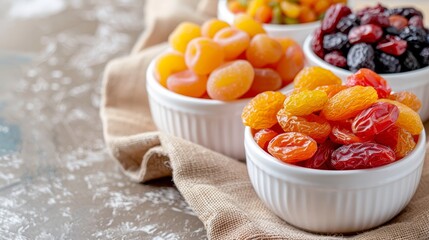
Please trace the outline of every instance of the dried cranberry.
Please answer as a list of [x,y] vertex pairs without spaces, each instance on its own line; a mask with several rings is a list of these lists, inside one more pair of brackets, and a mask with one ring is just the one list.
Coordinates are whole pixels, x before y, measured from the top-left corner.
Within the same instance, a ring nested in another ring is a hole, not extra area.
[[414,16],[412,17],[411,17],[408,23],[411,27],[412,26],[423,28],[424,27],[423,18],[420,16]]
[[374,136],[394,125],[397,120],[399,116],[399,108],[391,103],[383,102],[378,102],[369,107],[356,116],[352,124],[352,131],[358,136]]
[[373,24],[377,25],[381,27],[386,27],[390,25],[389,18],[386,14],[380,13],[375,14],[373,13],[366,13],[362,16],[361,21],[361,23],[362,25],[367,24]]
[[374,88],[377,92],[379,98],[385,98],[389,96],[391,92],[391,89],[386,80],[382,77],[373,71],[369,69],[362,68],[357,72],[347,77],[347,81],[346,84],[348,86],[370,86]]
[[424,65],[429,65],[429,47],[425,47],[427,48],[423,48],[419,55],[421,62]]
[[367,142],[365,143],[356,143],[348,145],[344,145],[339,148],[333,152],[331,159],[331,164],[335,169],[339,170],[343,170],[364,169],[377,167],[385,165],[394,162],[396,158],[395,152],[390,148],[380,144]]
[[396,73],[401,72],[402,67],[399,59],[391,55],[387,54],[383,52],[378,52],[375,59],[376,63],[376,69],[378,73]]
[[333,52],[326,54],[324,58],[325,61],[330,64],[341,68],[345,68],[347,65],[347,61],[345,57],[343,56],[341,51],[333,51]]
[[374,43],[378,41],[382,36],[383,32],[382,28],[376,25],[372,24],[365,24],[367,25],[363,25],[355,27],[351,29],[348,35],[349,41],[351,44],[363,42],[368,43]]
[[351,12],[350,8],[345,5],[341,4],[337,4],[333,5],[326,11],[325,16],[322,22],[321,27],[322,31],[325,33],[330,33],[334,31],[338,23],[341,19],[342,18],[350,14]]
[[373,70],[375,70],[374,56],[375,55],[374,50],[371,45],[364,43],[360,43],[351,47],[348,53],[347,58],[347,63],[349,67],[350,71],[355,72],[362,68],[367,68]]
[[313,36],[311,43],[312,50],[313,50],[315,54],[321,58],[325,57],[324,56],[323,41],[324,35],[321,29],[322,28],[317,28],[314,33]]
[[376,48],[388,54],[394,55],[395,56],[399,56],[403,54],[407,49],[407,42],[396,36],[387,35],[386,37],[377,44]]
[[323,48],[327,51],[339,50],[343,48],[348,42],[348,36],[342,33],[335,33],[333,34],[329,34],[324,36],[323,41]]
[[388,12],[391,15],[400,15],[408,19],[409,19],[414,16],[418,16],[423,17],[423,16],[422,12],[419,11],[414,8],[395,8],[388,10]]
[[393,15],[388,18],[389,22],[389,25],[396,28],[400,30],[408,26],[408,21],[405,17],[398,15]]
[[352,28],[359,25],[361,23],[355,14],[350,14],[342,18],[341,19],[338,23],[336,27],[336,29],[340,32],[347,34],[350,30]]
[[387,8],[380,4],[375,5],[377,6],[371,7],[367,7],[358,11],[356,13],[359,18],[361,18],[366,14],[373,14],[375,15],[380,13],[384,13],[387,9]]
[[421,68],[419,61],[417,59],[411,51],[406,51],[402,57],[402,65],[403,71],[410,71],[415,70]]

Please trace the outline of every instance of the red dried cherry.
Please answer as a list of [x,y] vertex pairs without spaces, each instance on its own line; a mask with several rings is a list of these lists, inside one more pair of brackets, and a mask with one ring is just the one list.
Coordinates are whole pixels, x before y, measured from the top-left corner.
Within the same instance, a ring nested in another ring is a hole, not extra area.
[[331,159],[331,164],[335,169],[339,170],[343,170],[364,169],[377,167],[385,165],[394,162],[396,159],[395,152],[390,148],[380,144],[367,142],[365,143],[356,143],[342,146],[333,152]]
[[321,28],[317,28],[314,33],[313,36],[313,40],[312,38],[311,45],[312,49],[316,55],[320,57],[320,58],[324,58],[323,40],[324,36],[323,32],[322,32]]
[[303,166],[308,168],[319,169],[330,169],[329,161],[330,163],[332,153],[338,148],[338,145],[331,141],[328,140],[321,144],[320,144],[314,156],[303,163]]
[[370,137],[365,137],[367,136],[360,137],[353,133],[351,126],[353,121],[349,120],[345,120],[347,121],[343,121],[335,122],[331,123],[332,129],[329,137],[331,141],[332,141],[339,144],[346,145],[354,143],[359,143],[371,141],[374,138]]
[[342,18],[350,14],[351,14],[351,9],[345,5],[343,4],[336,4],[334,5],[333,5],[326,11],[325,16],[322,22],[321,27],[322,31],[325,33],[329,33],[334,32],[335,29],[338,23],[341,19]]
[[399,108],[392,104],[384,102],[378,102],[363,111],[357,116],[355,118],[352,124],[352,131],[358,136],[373,136],[381,132],[394,125],[397,120],[399,116]]
[[345,68],[347,65],[347,61],[345,57],[343,56],[341,51],[333,51],[333,52],[326,54],[324,58],[325,61],[330,64],[341,68]]
[[401,55],[406,51],[407,47],[407,41],[403,40],[399,37],[397,36],[387,35],[385,38],[378,43],[376,48],[388,54],[396,56],[400,56]]
[[379,98],[386,98],[390,95],[391,91],[391,89],[386,80],[382,77],[370,69],[363,68],[351,75],[347,78],[346,86],[358,86],[356,85],[364,86],[369,86],[374,87],[374,88],[377,92]]
[[382,36],[383,35],[383,31],[381,27],[373,24],[365,24],[367,25],[363,25],[355,27],[351,29],[348,35],[349,42],[352,44],[363,42],[366,43],[374,43],[378,41]]

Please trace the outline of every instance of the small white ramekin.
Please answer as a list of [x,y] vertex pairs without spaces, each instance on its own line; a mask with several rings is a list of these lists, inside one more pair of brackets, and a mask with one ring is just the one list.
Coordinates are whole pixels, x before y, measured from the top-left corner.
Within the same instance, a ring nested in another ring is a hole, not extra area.
[[[302,46],[306,37],[313,32],[316,28],[320,26],[320,21],[315,21],[317,22],[298,24],[289,25],[267,24],[263,24],[263,26],[269,36],[274,37],[289,37],[293,39],[297,42]],[[218,18],[230,24],[232,24],[234,20],[234,15],[228,8],[227,4],[227,0],[218,0]]]
[[[401,73],[385,74],[379,74],[387,80],[393,91],[397,92],[402,91],[408,91],[412,92],[421,100],[422,104],[419,114],[423,121],[429,120],[429,66],[424,68],[408,72]],[[329,70],[339,77],[345,82],[347,77],[352,74],[352,72],[332,65],[326,62],[315,54],[311,48],[312,33],[306,39],[304,43],[303,50],[307,60],[308,65],[313,66],[319,66]]]
[[[245,160],[244,141],[244,128],[241,118],[242,109],[251,99],[243,99],[227,102],[209,99],[193,98],[174,93],[161,86],[154,76],[154,61],[152,61],[147,70],[146,75],[146,84],[148,95],[149,103],[153,120],[159,130],[204,146],[215,151],[236,159]],[[292,88],[291,84],[278,91],[285,92]]]
[[267,207],[285,221],[297,227],[308,231],[322,233],[347,233],[360,231],[372,228],[382,224],[393,218],[408,204],[415,192],[420,181],[425,154],[425,131],[422,132],[415,149],[406,157],[394,163],[378,168],[362,170],[334,171],[310,169],[283,163],[274,158],[259,147],[253,139],[251,129],[247,127],[245,131],[245,146],[248,172],[252,184],[257,194]]

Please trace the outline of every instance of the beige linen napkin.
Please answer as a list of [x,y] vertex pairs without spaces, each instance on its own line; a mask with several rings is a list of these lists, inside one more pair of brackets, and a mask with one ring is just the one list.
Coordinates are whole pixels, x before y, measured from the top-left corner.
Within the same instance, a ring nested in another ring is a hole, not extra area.
[[[145,71],[150,61],[167,46],[164,42],[169,34],[180,21],[188,20],[200,23],[204,20],[215,15],[217,1],[209,0],[172,0],[166,1],[148,0],[146,8],[146,30],[136,45],[131,56],[111,61],[106,68],[103,85],[101,115],[106,143],[112,155],[121,165],[125,173],[134,181],[143,182],[167,176],[172,176],[177,188],[204,224],[210,239],[336,239],[342,237],[312,234],[295,228],[278,218],[264,206],[255,193],[248,177],[245,164],[181,139],[157,131],[151,119],[145,87]],[[383,226],[351,237],[353,239],[429,239],[429,167],[426,163],[421,183],[417,193],[405,210],[391,221]]]

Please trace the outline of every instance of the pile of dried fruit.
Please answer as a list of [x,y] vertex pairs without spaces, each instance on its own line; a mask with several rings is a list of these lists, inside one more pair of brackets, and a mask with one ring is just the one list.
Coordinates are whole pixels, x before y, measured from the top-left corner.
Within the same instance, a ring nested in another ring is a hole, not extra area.
[[257,20],[263,23],[278,24],[296,24],[313,22],[319,20],[324,16],[325,12],[332,4],[339,3],[347,3],[347,0],[228,0],[228,6],[229,10],[234,13],[245,13]]
[[264,91],[275,91],[292,82],[297,73],[303,68],[305,58],[301,48],[296,42],[288,38],[279,38],[275,39],[267,36],[261,24],[245,14],[237,15],[232,26],[225,22],[217,19],[213,19],[206,22],[201,26],[188,22],[181,23],[169,36],[169,42],[171,49],[157,58],[155,62],[154,73],[161,85],[176,93],[192,97],[213,99],[227,101],[243,98],[252,97]]
[[412,93],[408,92],[392,93],[385,79],[368,69],[362,69],[348,77],[346,84],[342,85],[341,80],[330,71],[319,67],[310,67],[302,70],[294,79],[295,89],[288,96],[278,92],[269,91],[262,93],[253,98],[243,110],[242,115],[243,124],[253,129],[254,139],[258,145],[274,157],[284,162],[309,168],[322,169],[343,170],[373,168],[394,162],[404,157],[414,149],[419,135],[423,129],[423,125],[419,116],[416,112],[421,106],[420,100]]
[[316,55],[333,65],[342,68],[348,69],[353,72],[357,71],[361,68],[367,68],[375,71],[379,73],[394,73],[411,71],[425,67],[429,65],[429,30],[424,27],[422,13],[414,8],[397,8],[389,9],[379,4],[374,7],[368,7],[354,13],[346,6],[341,4],[337,4],[332,6],[328,9],[320,27],[314,32],[312,43],[312,48]]

